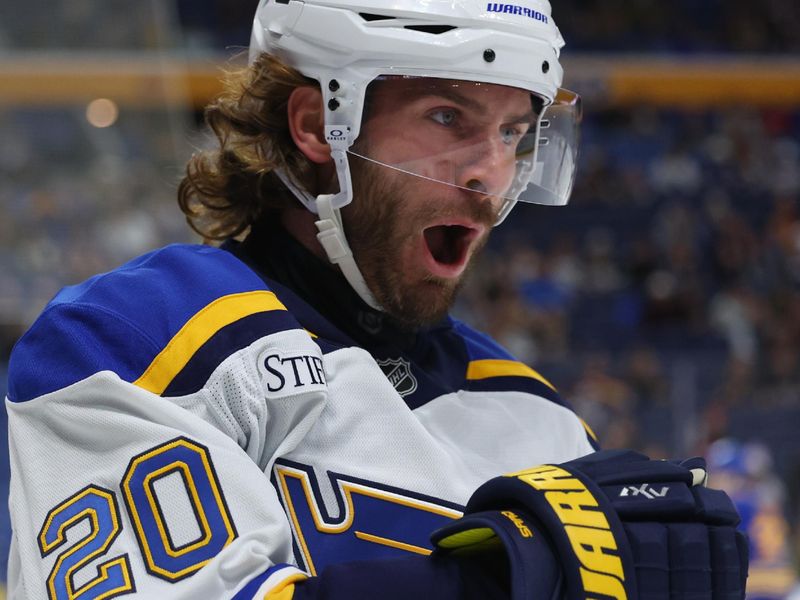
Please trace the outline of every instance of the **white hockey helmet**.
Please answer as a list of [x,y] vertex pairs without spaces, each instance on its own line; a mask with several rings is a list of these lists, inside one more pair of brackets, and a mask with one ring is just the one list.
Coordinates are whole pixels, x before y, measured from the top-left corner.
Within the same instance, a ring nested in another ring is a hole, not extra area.
[[[295,185],[285,173],[277,173],[308,210],[318,215],[319,239],[332,262],[339,265],[352,287],[370,306],[379,309],[352,256],[344,234],[339,210],[353,199],[347,153],[402,171],[451,185],[458,185],[454,178],[439,172],[432,178],[423,165],[431,164],[430,157],[390,165],[352,150],[361,128],[368,85],[384,77],[424,78],[441,81],[500,85],[525,90],[538,98],[538,110],[529,126],[527,150],[517,153],[514,178],[503,190],[486,192],[505,198],[498,222],[504,219],[518,200],[551,205],[567,203],[575,174],[580,101],[576,94],[560,89],[563,73],[558,57],[564,41],[553,21],[548,0],[515,0],[515,4],[467,0],[261,0],[256,12],[250,46],[250,63],[265,52],[320,83],[324,101],[325,133],[338,174],[339,192],[315,197]],[[481,153],[480,145],[472,150]]]

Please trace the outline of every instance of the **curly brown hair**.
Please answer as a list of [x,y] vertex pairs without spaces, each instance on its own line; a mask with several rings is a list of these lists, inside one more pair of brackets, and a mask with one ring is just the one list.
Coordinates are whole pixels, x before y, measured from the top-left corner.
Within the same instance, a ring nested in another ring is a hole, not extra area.
[[178,203],[192,229],[208,240],[221,240],[239,235],[268,211],[278,211],[296,201],[275,173],[275,169],[281,169],[299,186],[309,189],[313,178],[312,164],[295,145],[290,134],[287,115],[288,99],[293,90],[302,86],[320,87],[317,82],[304,76],[270,55],[263,54],[247,68],[228,73],[224,81],[224,92],[205,109],[205,120],[217,139],[218,148],[197,152],[190,158],[178,190]]

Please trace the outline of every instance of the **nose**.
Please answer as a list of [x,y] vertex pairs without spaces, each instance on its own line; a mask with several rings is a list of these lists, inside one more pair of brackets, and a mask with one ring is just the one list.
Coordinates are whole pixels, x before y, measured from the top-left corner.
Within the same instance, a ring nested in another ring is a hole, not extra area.
[[513,148],[506,144],[500,139],[495,138],[483,141],[465,150],[460,160],[456,182],[459,186],[485,194],[491,197],[502,197],[507,191],[512,183],[516,167],[516,159]]

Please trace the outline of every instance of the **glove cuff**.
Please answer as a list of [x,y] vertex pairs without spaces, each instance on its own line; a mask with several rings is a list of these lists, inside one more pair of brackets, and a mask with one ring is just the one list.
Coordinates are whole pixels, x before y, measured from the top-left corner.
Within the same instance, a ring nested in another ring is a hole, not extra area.
[[504,550],[508,560],[512,600],[548,600],[560,598],[563,585],[562,571],[548,540],[539,524],[523,510],[491,510],[471,513],[435,531],[431,537],[436,554],[454,553],[459,554],[497,550]]
[[546,532],[555,548],[564,575],[567,599],[608,598],[623,600],[636,598],[635,566],[625,531],[613,506],[598,486],[583,474],[567,470],[561,465],[543,465],[529,470],[493,479],[480,487],[473,495],[466,508],[466,514],[500,508],[517,512],[523,507],[535,514],[541,529]]

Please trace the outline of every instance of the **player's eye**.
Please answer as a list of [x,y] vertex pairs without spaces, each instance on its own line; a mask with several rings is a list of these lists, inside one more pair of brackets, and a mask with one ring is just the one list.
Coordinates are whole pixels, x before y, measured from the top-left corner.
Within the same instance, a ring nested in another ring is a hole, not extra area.
[[516,144],[524,137],[528,130],[528,125],[516,124],[518,125],[512,125],[501,127],[501,135],[503,142],[509,145]]
[[457,117],[457,113],[456,109],[442,108],[429,112],[428,117],[440,124],[444,126],[449,127],[455,123]]

